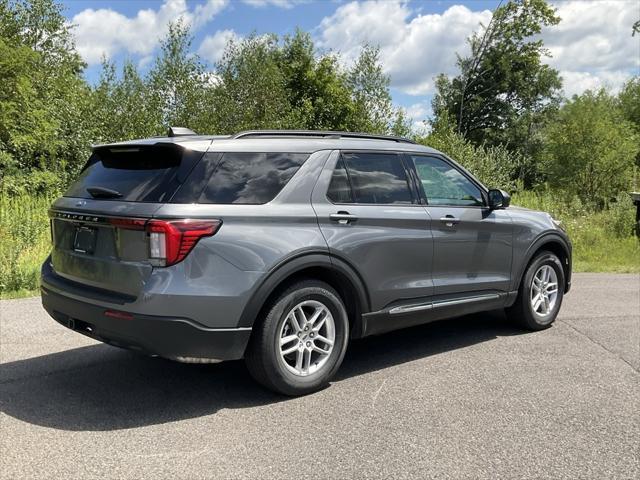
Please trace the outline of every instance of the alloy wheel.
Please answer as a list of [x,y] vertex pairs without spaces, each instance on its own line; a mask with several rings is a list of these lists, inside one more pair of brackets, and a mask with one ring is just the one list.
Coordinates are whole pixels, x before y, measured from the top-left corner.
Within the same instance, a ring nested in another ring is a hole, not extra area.
[[333,350],[336,332],[334,318],[327,306],[316,300],[307,300],[298,304],[289,311],[281,327],[279,338],[279,349],[280,357],[288,371],[298,376],[308,376],[322,369],[328,360]]
[[558,278],[555,269],[549,265],[543,265],[538,269],[533,277],[531,288],[530,297],[531,306],[534,313],[539,316],[545,316],[552,312],[556,304],[558,297]]

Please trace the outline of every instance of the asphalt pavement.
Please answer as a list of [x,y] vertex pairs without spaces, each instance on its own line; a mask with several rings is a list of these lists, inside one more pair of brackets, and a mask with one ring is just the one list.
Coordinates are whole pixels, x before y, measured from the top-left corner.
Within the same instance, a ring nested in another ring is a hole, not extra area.
[[301,398],[284,398],[260,388],[251,379],[241,361],[207,365],[187,365],[139,355],[104,345],[67,330],[48,317],[37,298],[0,301],[0,479],[168,478],[457,478],[608,478],[640,478],[640,275],[577,274],[554,327],[532,334],[514,327],[499,313],[482,314],[427,325],[353,342],[336,380],[326,390]]

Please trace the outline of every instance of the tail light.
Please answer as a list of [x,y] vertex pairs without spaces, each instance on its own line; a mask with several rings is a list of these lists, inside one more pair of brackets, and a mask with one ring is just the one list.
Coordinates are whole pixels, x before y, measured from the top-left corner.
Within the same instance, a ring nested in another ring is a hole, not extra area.
[[152,220],[147,223],[146,230],[149,234],[149,258],[162,266],[170,266],[183,260],[201,238],[214,235],[223,223],[219,220],[204,220],[187,219],[183,220]]
[[219,229],[222,224],[222,220],[206,220],[190,219],[168,220],[155,220],[120,218],[112,218],[109,223],[118,228],[136,230],[145,230],[149,236],[149,258],[154,265],[161,266],[169,266],[180,262],[185,258],[201,238],[214,235]]

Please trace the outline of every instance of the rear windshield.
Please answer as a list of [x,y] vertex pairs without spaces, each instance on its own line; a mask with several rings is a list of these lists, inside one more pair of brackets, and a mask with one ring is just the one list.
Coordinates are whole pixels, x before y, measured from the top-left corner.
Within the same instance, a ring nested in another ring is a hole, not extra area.
[[178,188],[185,180],[195,164],[203,156],[202,152],[194,152],[170,143],[159,143],[151,146],[131,146],[98,148],[92,155],[77,179],[65,193],[66,197],[94,198],[138,202],[168,202]]

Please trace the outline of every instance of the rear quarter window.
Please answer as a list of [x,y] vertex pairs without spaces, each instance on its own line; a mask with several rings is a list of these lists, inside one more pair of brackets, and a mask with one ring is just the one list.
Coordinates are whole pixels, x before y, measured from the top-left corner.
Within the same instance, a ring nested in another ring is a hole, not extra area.
[[333,172],[331,181],[327,193],[327,198],[333,203],[339,204],[342,203],[353,203],[352,191],[351,187],[344,163],[340,157]]
[[213,204],[263,204],[273,200],[308,158],[310,154],[290,153],[224,153],[219,160],[204,189],[197,199],[198,203]]

